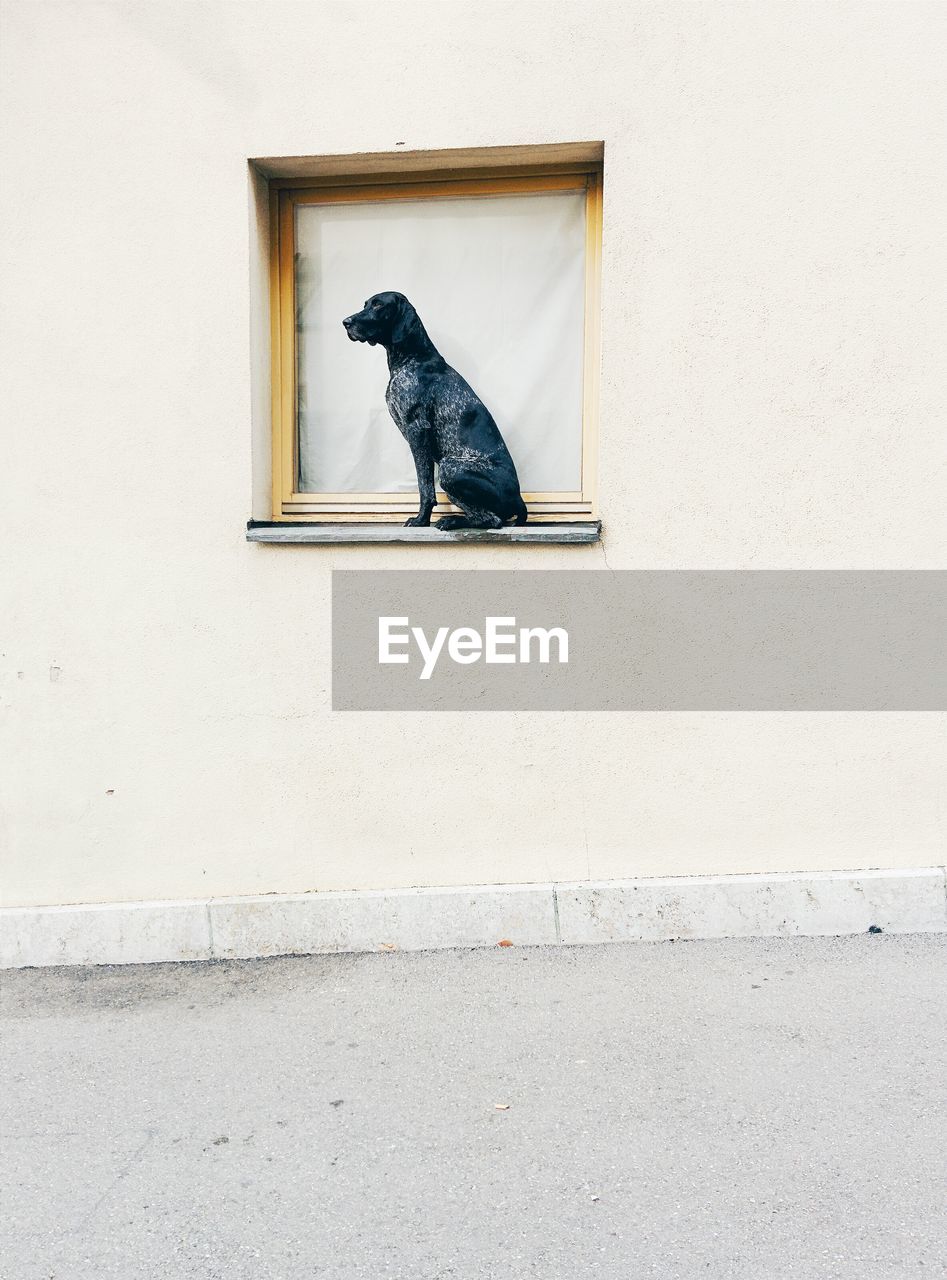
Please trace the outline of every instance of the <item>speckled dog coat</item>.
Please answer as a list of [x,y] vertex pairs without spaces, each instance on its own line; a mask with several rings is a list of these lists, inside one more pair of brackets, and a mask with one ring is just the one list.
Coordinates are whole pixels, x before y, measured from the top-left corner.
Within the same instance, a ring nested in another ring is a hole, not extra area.
[[390,377],[385,399],[392,417],[411,448],[417,474],[420,499],[419,514],[405,522],[410,526],[429,525],[436,502],[434,472],[436,463],[441,487],[464,515],[446,515],[437,522],[438,529],[498,528],[511,519],[523,525],[528,517],[514,464],[493,417],[463,377],[449,366],[433,345],[412,304],[400,293],[384,292],[369,298],[362,311],[342,320],[350,339],[386,347]]

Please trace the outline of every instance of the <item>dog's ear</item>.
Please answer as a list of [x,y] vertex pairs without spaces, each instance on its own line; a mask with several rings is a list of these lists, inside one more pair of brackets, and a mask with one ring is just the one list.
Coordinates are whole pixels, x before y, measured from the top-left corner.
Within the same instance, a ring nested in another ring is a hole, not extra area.
[[420,336],[422,329],[416,310],[407,298],[402,297],[398,305],[398,310],[393,321],[391,335],[393,346],[398,347],[409,345]]

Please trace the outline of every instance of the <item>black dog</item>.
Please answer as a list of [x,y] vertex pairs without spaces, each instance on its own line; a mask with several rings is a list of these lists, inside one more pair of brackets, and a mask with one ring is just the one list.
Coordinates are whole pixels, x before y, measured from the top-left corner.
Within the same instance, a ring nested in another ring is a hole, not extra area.
[[393,419],[410,446],[417,471],[420,500],[419,514],[405,522],[409,526],[428,526],[435,503],[434,467],[437,463],[440,484],[453,503],[464,512],[463,516],[446,515],[437,522],[438,529],[498,528],[514,517],[517,525],[525,524],[527,515],[513,461],[493,417],[467,383],[437,352],[411,303],[398,292],[383,292],[368,299],[362,311],[342,320],[350,340],[386,347],[390,377],[385,399]]

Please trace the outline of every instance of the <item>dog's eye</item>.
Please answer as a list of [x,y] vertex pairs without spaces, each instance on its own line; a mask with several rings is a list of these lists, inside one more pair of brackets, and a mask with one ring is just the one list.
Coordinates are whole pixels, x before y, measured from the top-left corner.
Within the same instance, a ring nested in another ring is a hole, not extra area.
[[371,303],[371,308],[376,310],[380,308],[382,304],[376,300]]

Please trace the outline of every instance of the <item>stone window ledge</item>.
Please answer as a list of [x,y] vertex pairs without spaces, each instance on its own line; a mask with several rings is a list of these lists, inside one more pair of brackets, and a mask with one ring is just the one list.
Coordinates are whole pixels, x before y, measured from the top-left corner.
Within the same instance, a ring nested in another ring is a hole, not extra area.
[[435,528],[407,527],[395,524],[349,523],[298,523],[250,521],[247,527],[247,541],[274,544],[427,544],[486,543],[547,544],[559,545],[596,543],[601,539],[601,521],[583,521],[568,523],[551,523],[530,522],[522,526],[507,526],[497,530],[461,530],[441,532]]

